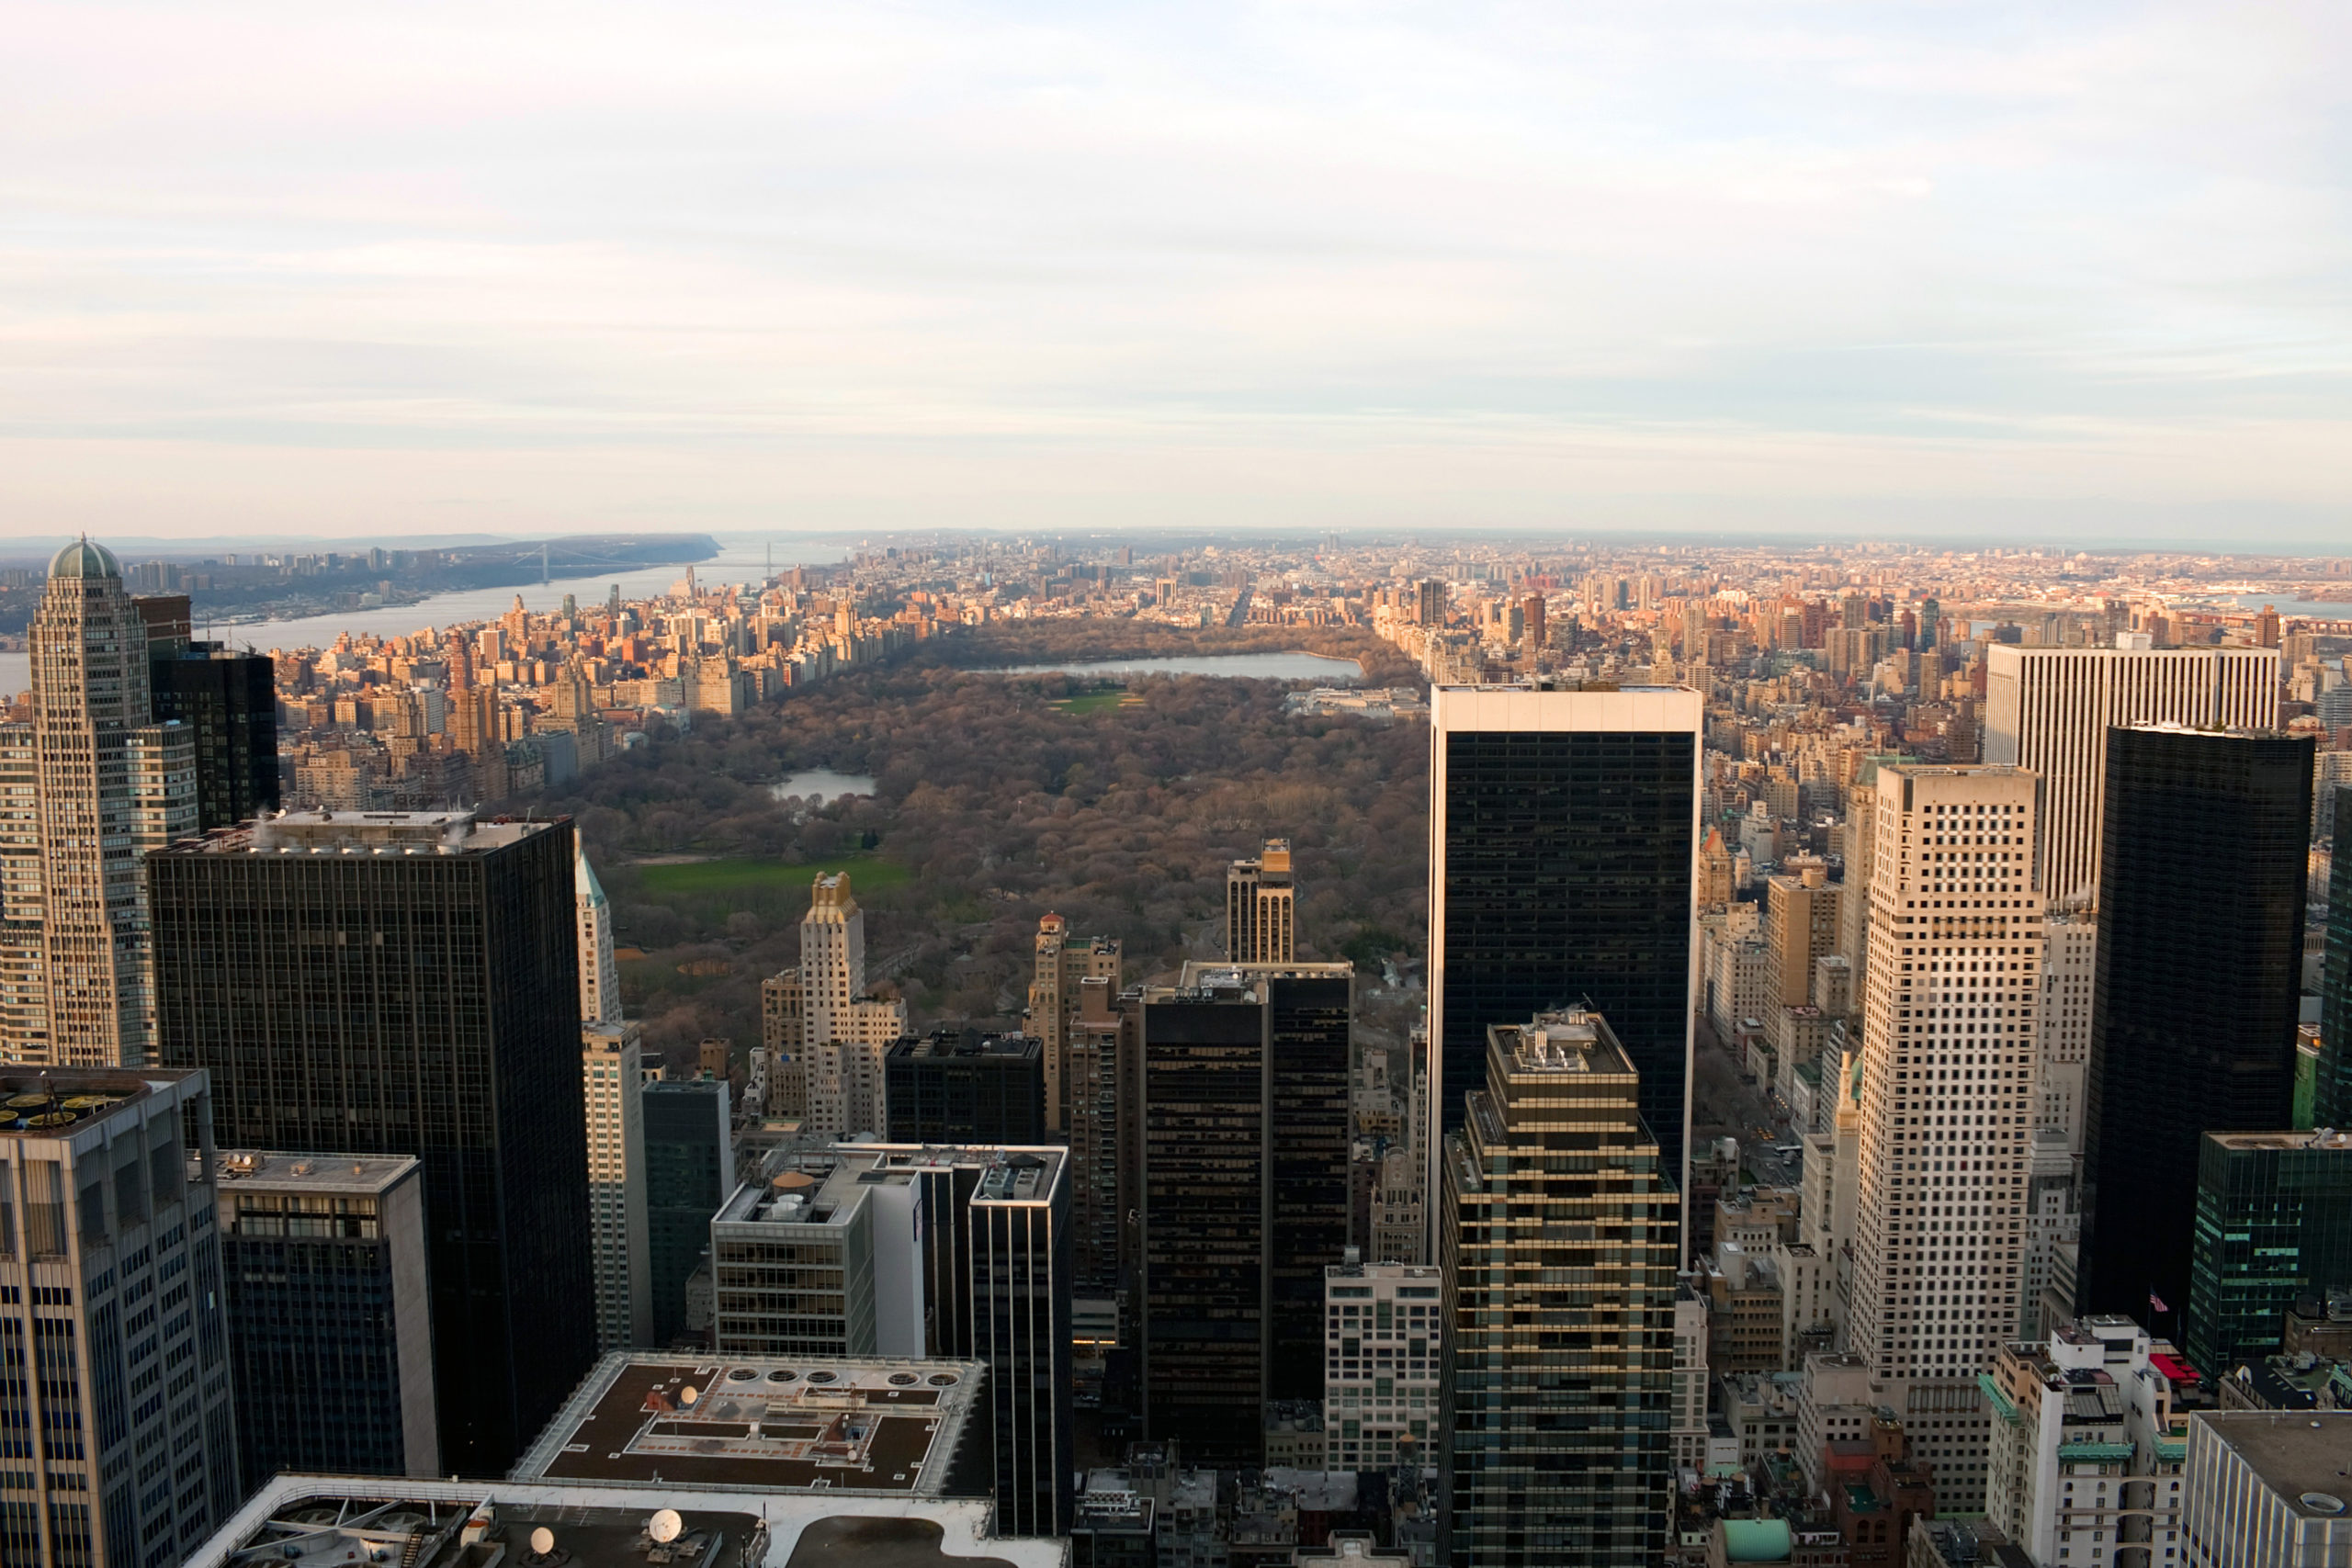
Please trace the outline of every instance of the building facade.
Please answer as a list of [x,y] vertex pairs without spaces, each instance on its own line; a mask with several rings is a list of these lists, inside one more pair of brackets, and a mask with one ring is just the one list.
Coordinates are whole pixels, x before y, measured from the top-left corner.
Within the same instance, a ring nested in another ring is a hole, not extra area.
[[1539,1011],[1580,1004],[1603,1012],[1637,1069],[1645,1122],[1657,1134],[1670,1169],[1680,1172],[1688,1123],[1686,1098],[1696,989],[1694,896],[1704,701],[1689,689],[1634,688],[1607,693],[1437,687],[1431,697],[1430,929],[1428,951],[1433,1125],[1442,1131],[1462,1126],[1463,1095],[1485,1084],[1487,1027],[1521,1023]]
[[641,1089],[648,1270],[654,1344],[668,1345],[685,1330],[685,1285],[710,1243],[710,1224],[734,1184],[729,1083],[719,1078],[651,1082]]
[[1442,1270],[1434,1268],[1379,1263],[1334,1265],[1325,1271],[1324,1416],[1328,1450],[1325,1468],[1348,1471],[1384,1470],[1395,1465],[1421,1466],[1434,1456],[1440,1372],[1444,1352]]
[[2352,1289],[2352,1131],[2208,1133],[2200,1139],[2187,1340],[2190,1360],[2219,1377],[2245,1359],[2264,1357],[2281,1348],[2285,1314],[2300,1296],[2326,1301]]
[[7,1464],[0,1513],[0,1554],[11,1562],[138,1568],[178,1562],[236,1508],[241,1495],[214,1186],[218,1169],[204,1073],[9,1068],[0,1072],[0,1189],[8,1198],[0,1207],[0,1456]]
[[419,1163],[412,1156],[356,1156],[238,1151],[224,1153],[219,1168],[218,1212],[243,1488],[248,1492],[279,1472],[426,1476],[441,1473],[433,1373],[425,1229]]
[[1487,1089],[1470,1096],[1464,1127],[1446,1138],[1442,1154],[1445,1322],[1453,1326],[1442,1367],[1438,1561],[1463,1566],[1554,1564],[1645,1568],[1658,1562],[1669,1540],[1679,1196],[1642,1114],[1637,1066],[1601,1016],[1574,1010],[1490,1028]]
[[1267,840],[1259,857],[1231,862],[1227,876],[1226,955],[1236,964],[1289,964],[1296,958],[1295,896],[1290,840]]
[[2145,649],[2028,648],[1995,643],[1987,647],[1984,761],[2024,768],[2040,780],[2037,885],[2054,907],[2075,908],[2095,901],[2099,888],[2109,736],[2113,728],[2167,722],[2202,728],[2259,729],[2277,725],[2280,693],[2278,652],[2258,649]]
[[1069,1129],[1072,1111],[1071,1018],[1079,1003],[1082,986],[1089,979],[1104,980],[1114,997],[1123,989],[1122,942],[1112,937],[1080,938],[1069,933],[1065,918],[1052,912],[1041,918],[1035,942],[1034,967],[1023,1032],[1040,1040],[1046,1090],[1047,1129],[1059,1134]]
[[2147,1311],[2152,1294],[2172,1313],[2189,1296],[2200,1138],[2207,1130],[2261,1132],[2291,1126],[2304,924],[2312,741],[2270,733],[2208,731],[2166,726],[2115,729],[2108,739],[2095,1011],[2087,1077],[2079,1313],[2130,1314]]
[[458,1473],[502,1473],[594,1359],[595,1330],[584,1102],[580,1071],[572,833],[568,821],[481,823],[467,813],[294,813],[176,845],[148,859],[156,940],[160,1060],[210,1071],[215,1116],[236,1147],[419,1157],[430,1238],[434,1350],[442,1465]]
[[2188,1419],[2183,1514],[2186,1561],[2196,1568],[2226,1568],[2258,1563],[2267,1568],[2329,1568],[2352,1554],[2352,1512],[2338,1488],[2352,1465],[2352,1413],[2199,1411]]
[[179,723],[189,732],[193,753],[198,830],[208,831],[246,821],[277,809],[280,800],[274,662],[266,654],[234,651],[217,642],[188,641],[160,645],[150,639],[149,664],[153,715],[157,723]]
[[1876,773],[1871,928],[1863,1036],[1853,1273],[1846,1341],[1889,1390],[1917,1452],[1933,1468],[1942,1506],[1968,1512],[1982,1507],[1990,1417],[1978,1386],[1998,1347],[2024,1327],[2026,1156],[2035,1110],[2035,1021],[2045,947],[2040,901],[2030,879],[2037,781],[2018,768],[1881,764]]
[[583,1023],[616,1024],[622,1020],[622,1001],[616,961],[611,906],[582,848],[576,851],[573,875],[578,946],[580,1017]]
[[1177,987],[1146,987],[1140,1002],[1141,1057],[1133,1114],[1140,1148],[1137,1280],[1145,1427],[1151,1441],[1178,1440],[1203,1462],[1256,1464],[1267,1403],[1321,1398],[1325,1269],[1344,1260],[1351,1215],[1349,1168],[1351,965],[1187,965]]
[[884,1057],[888,1048],[907,1032],[904,1001],[879,999],[868,995],[863,913],[854,899],[848,872],[816,876],[810,909],[800,925],[801,963],[793,977],[797,990],[774,998],[778,1011],[798,1010],[806,1122],[810,1132],[839,1137],[861,1133],[880,1134],[886,1126]]
[[582,1029],[582,1077],[587,1131],[590,1217],[598,1351],[603,1353],[654,1344],[643,1114],[644,1075],[640,1027],[631,1022],[583,1022]]
[[885,1058],[888,1139],[892,1143],[1032,1145],[1046,1141],[1043,1042],[1026,1035],[966,1035],[959,1031],[937,1031],[928,1036],[904,1038],[889,1048]]

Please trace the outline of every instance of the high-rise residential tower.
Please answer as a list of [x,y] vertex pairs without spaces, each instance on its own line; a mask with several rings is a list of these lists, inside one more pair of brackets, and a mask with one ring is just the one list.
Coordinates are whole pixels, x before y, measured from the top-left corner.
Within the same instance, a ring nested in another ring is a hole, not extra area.
[[468,813],[293,813],[175,845],[147,859],[156,941],[160,1060],[211,1071],[214,1111],[233,1146],[296,1152],[415,1156],[421,1162],[429,1246],[440,1464],[459,1474],[502,1474],[594,1360],[596,1329],[578,998],[572,830],[568,821],[479,822]]
[[1440,1376],[1439,1561],[1469,1568],[1492,1564],[1646,1567],[1661,1559],[1670,1523],[1679,1196],[1656,1138],[1642,1118],[1635,1065],[1601,1016],[1573,1009],[1490,1029],[1487,1089],[1470,1095],[1464,1128],[1449,1135],[1440,1155],[1446,1349]]
[[1994,642],[1987,649],[1983,757],[1989,763],[2022,766],[2040,779],[2037,884],[2055,908],[2078,908],[2094,901],[2099,886],[2103,796],[2109,732],[2115,727],[2170,722],[2203,728],[2262,729],[2278,723],[2280,675],[2278,651],[2265,649],[2186,649],[2024,648]]
[[2108,736],[2097,970],[2084,1145],[2085,1195],[2078,1312],[2157,1316],[2156,1327],[2188,1303],[2200,1139],[2205,1132],[2270,1132],[2291,1126],[2308,865],[2306,846],[2313,741],[2269,731],[2200,730],[2169,725],[2116,728]]
[[11,930],[0,935],[1,984],[12,1003],[0,1016],[15,1032],[0,1047],[9,1060],[72,1065],[135,1065],[148,1058],[153,1024],[150,938],[140,856],[196,829],[198,819],[194,741],[187,726],[153,721],[144,624],[111,553],[84,539],[58,552],[31,626],[32,732],[39,886],[10,889]]
[[1978,1384],[2000,1344],[2033,1321],[2024,1284],[2024,1218],[2035,1095],[2035,1019],[2045,945],[2041,900],[2031,885],[2036,779],[2010,766],[1882,765],[1877,769],[1869,976],[1863,1030],[1853,1277],[1846,1340],[1894,1397],[1919,1456],[1933,1466],[1943,1506],[1969,1512],[1982,1506],[1990,1426]]
[[611,906],[582,849],[575,853],[573,872],[579,959],[580,1016],[583,1023],[618,1023],[622,1017],[621,998],[616,962]]
[[205,831],[251,819],[277,808],[281,794],[277,761],[277,721],[273,660],[266,654],[232,649],[222,643],[176,637],[157,639],[150,624],[149,669],[154,721],[182,723],[190,733],[194,754],[198,829]]
[[583,1022],[582,1029],[582,1073],[587,1132],[592,1261],[595,1289],[597,1345],[600,1354],[654,1344],[649,1243],[643,1103],[644,1077],[640,1027],[633,1022]]
[[1146,987],[1140,1002],[1140,1058],[1132,1109],[1141,1163],[1136,1245],[1146,1429],[1152,1441],[1174,1438],[1205,1463],[1259,1463],[1262,1446],[1261,1411],[1269,1402],[1321,1397],[1324,1269],[1344,1260],[1351,1223],[1349,1172],[1352,966],[1346,964],[1233,966],[1187,964],[1177,987]]
[[220,1165],[218,1208],[243,1490],[249,1491],[281,1471],[431,1477],[440,1473],[431,1348],[425,1229],[418,1161],[411,1156],[366,1156],[233,1151]]
[[1105,979],[1113,996],[1122,989],[1122,942],[1107,935],[1083,939],[1070,934],[1065,917],[1050,912],[1041,918],[1035,940],[1035,968],[1029,989],[1024,1031],[1040,1041],[1045,1080],[1046,1126],[1051,1132],[1066,1134],[1071,1127],[1070,1030],[1082,983],[1090,977]]
[[1290,840],[1267,840],[1259,857],[1231,862],[1227,877],[1226,952],[1229,961],[1238,964],[1287,964],[1296,960],[1295,887]]
[[1589,692],[1440,686],[1432,690],[1429,976],[1432,1089],[1442,1130],[1461,1126],[1464,1094],[1485,1084],[1487,1030],[1564,1007],[1587,1006],[1605,1014],[1638,1075],[1643,1113],[1679,1177],[1687,1139],[1686,1091],[1697,980],[1695,893],[1703,701],[1696,691],[1661,686]]

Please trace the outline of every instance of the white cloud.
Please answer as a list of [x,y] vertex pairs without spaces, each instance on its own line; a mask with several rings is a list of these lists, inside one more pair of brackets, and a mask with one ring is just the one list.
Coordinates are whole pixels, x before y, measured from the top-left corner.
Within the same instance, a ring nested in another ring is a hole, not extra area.
[[465,526],[1087,522],[1513,523],[1612,509],[1733,526],[1811,504],[1874,507],[1886,528],[2018,495],[2079,502],[2082,528],[2128,528],[2134,504],[2330,508],[2343,493],[2351,320],[2340,94],[2352,28],[2341,6],[1647,5],[681,6],[17,5],[0,85],[0,532],[419,531],[467,494]]

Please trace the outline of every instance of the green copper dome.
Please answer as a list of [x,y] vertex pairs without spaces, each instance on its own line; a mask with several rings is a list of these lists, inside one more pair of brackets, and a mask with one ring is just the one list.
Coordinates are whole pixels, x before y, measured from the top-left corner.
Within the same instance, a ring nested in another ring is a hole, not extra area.
[[85,579],[107,577],[120,579],[121,573],[119,562],[112,553],[101,546],[90,542],[85,537],[68,545],[54,557],[50,568],[50,576],[53,578]]

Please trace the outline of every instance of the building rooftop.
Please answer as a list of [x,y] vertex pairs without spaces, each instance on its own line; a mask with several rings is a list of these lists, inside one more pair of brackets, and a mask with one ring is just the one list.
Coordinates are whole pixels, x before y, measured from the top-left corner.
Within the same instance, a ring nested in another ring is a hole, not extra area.
[[984,1371],[978,1362],[849,1358],[737,1359],[695,1362],[620,1353],[603,1359],[513,1472],[517,1479],[785,1491],[869,1492],[933,1496],[943,1495],[967,1419],[981,1397]]
[[393,811],[319,810],[292,811],[183,840],[160,852],[173,854],[455,854],[499,850],[557,827],[564,818],[520,821],[503,818],[480,818],[470,810]]
[[2277,1411],[2199,1412],[2191,1416],[2192,1423],[2203,1422],[2216,1438],[2234,1450],[2263,1482],[2303,1515],[2320,1518],[2342,1516],[2352,1504],[2352,1483],[2345,1476],[2352,1468],[2352,1412]]
[[70,1137],[74,1128],[188,1079],[204,1077],[201,1070],[17,1067],[0,1072],[0,1132],[43,1137]]
[[[547,1568],[1062,1568],[1066,1548],[1056,1540],[996,1539],[987,1534],[990,1505],[983,1500],[731,1492],[724,1488],[642,1489],[514,1481],[492,1483],[279,1475],[265,1484],[217,1533],[186,1558],[187,1568],[341,1568],[353,1562],[400,1564],[403,1568],[478,1568],[498,1558]],[[552,1551],[539,1556],[534,1537],[547,1529]],[[674,1533],[661,1520],[665,1510],[677,1516]]]
[[380,1195],[419,1169],[419,1160],[413,1156],[314,1154],[266,1151],[222,1151],[217,1171],[223,1194],[242,1186],[256,1189],[293,1190],[331,1194]]
[[888,1057],[899,1059],[977,1058],[1023,1060],[1038,1058],[1044,1050],[1042,1039],[1020,1034],[967,1034],[960,1031],[938,1030],[923,1036],[905,1035],[888,1049]]
[[848,1224],[866,1190],[882,1184],[909,1182],[921,1171],[979,1167],[982,1172],[973,1201],[1049,1203],[1065,1173],[1069,1151],[1060,1146],[933,1145],[850,1142],[814,1151],[790,1143],[777,1148],[764,1163],[760,1179],[737,1187],[714,1218],[716,1223],[829,1225]]
[[2352,1131],[2331,1128],[2322,1128],[2317,1130],[2235,1133],[2206,1133],[2204,1137],[2225,1149],[2331,1150],[2352,1151]]
[[1502,1054],[1512,1075],[1565,1073],[1631,1077],[1634,1068],[1600,1014],[1577,1008],[1539,1014],[1527,1025],[1491,1025],[1488,1030],[1489,1040]]

